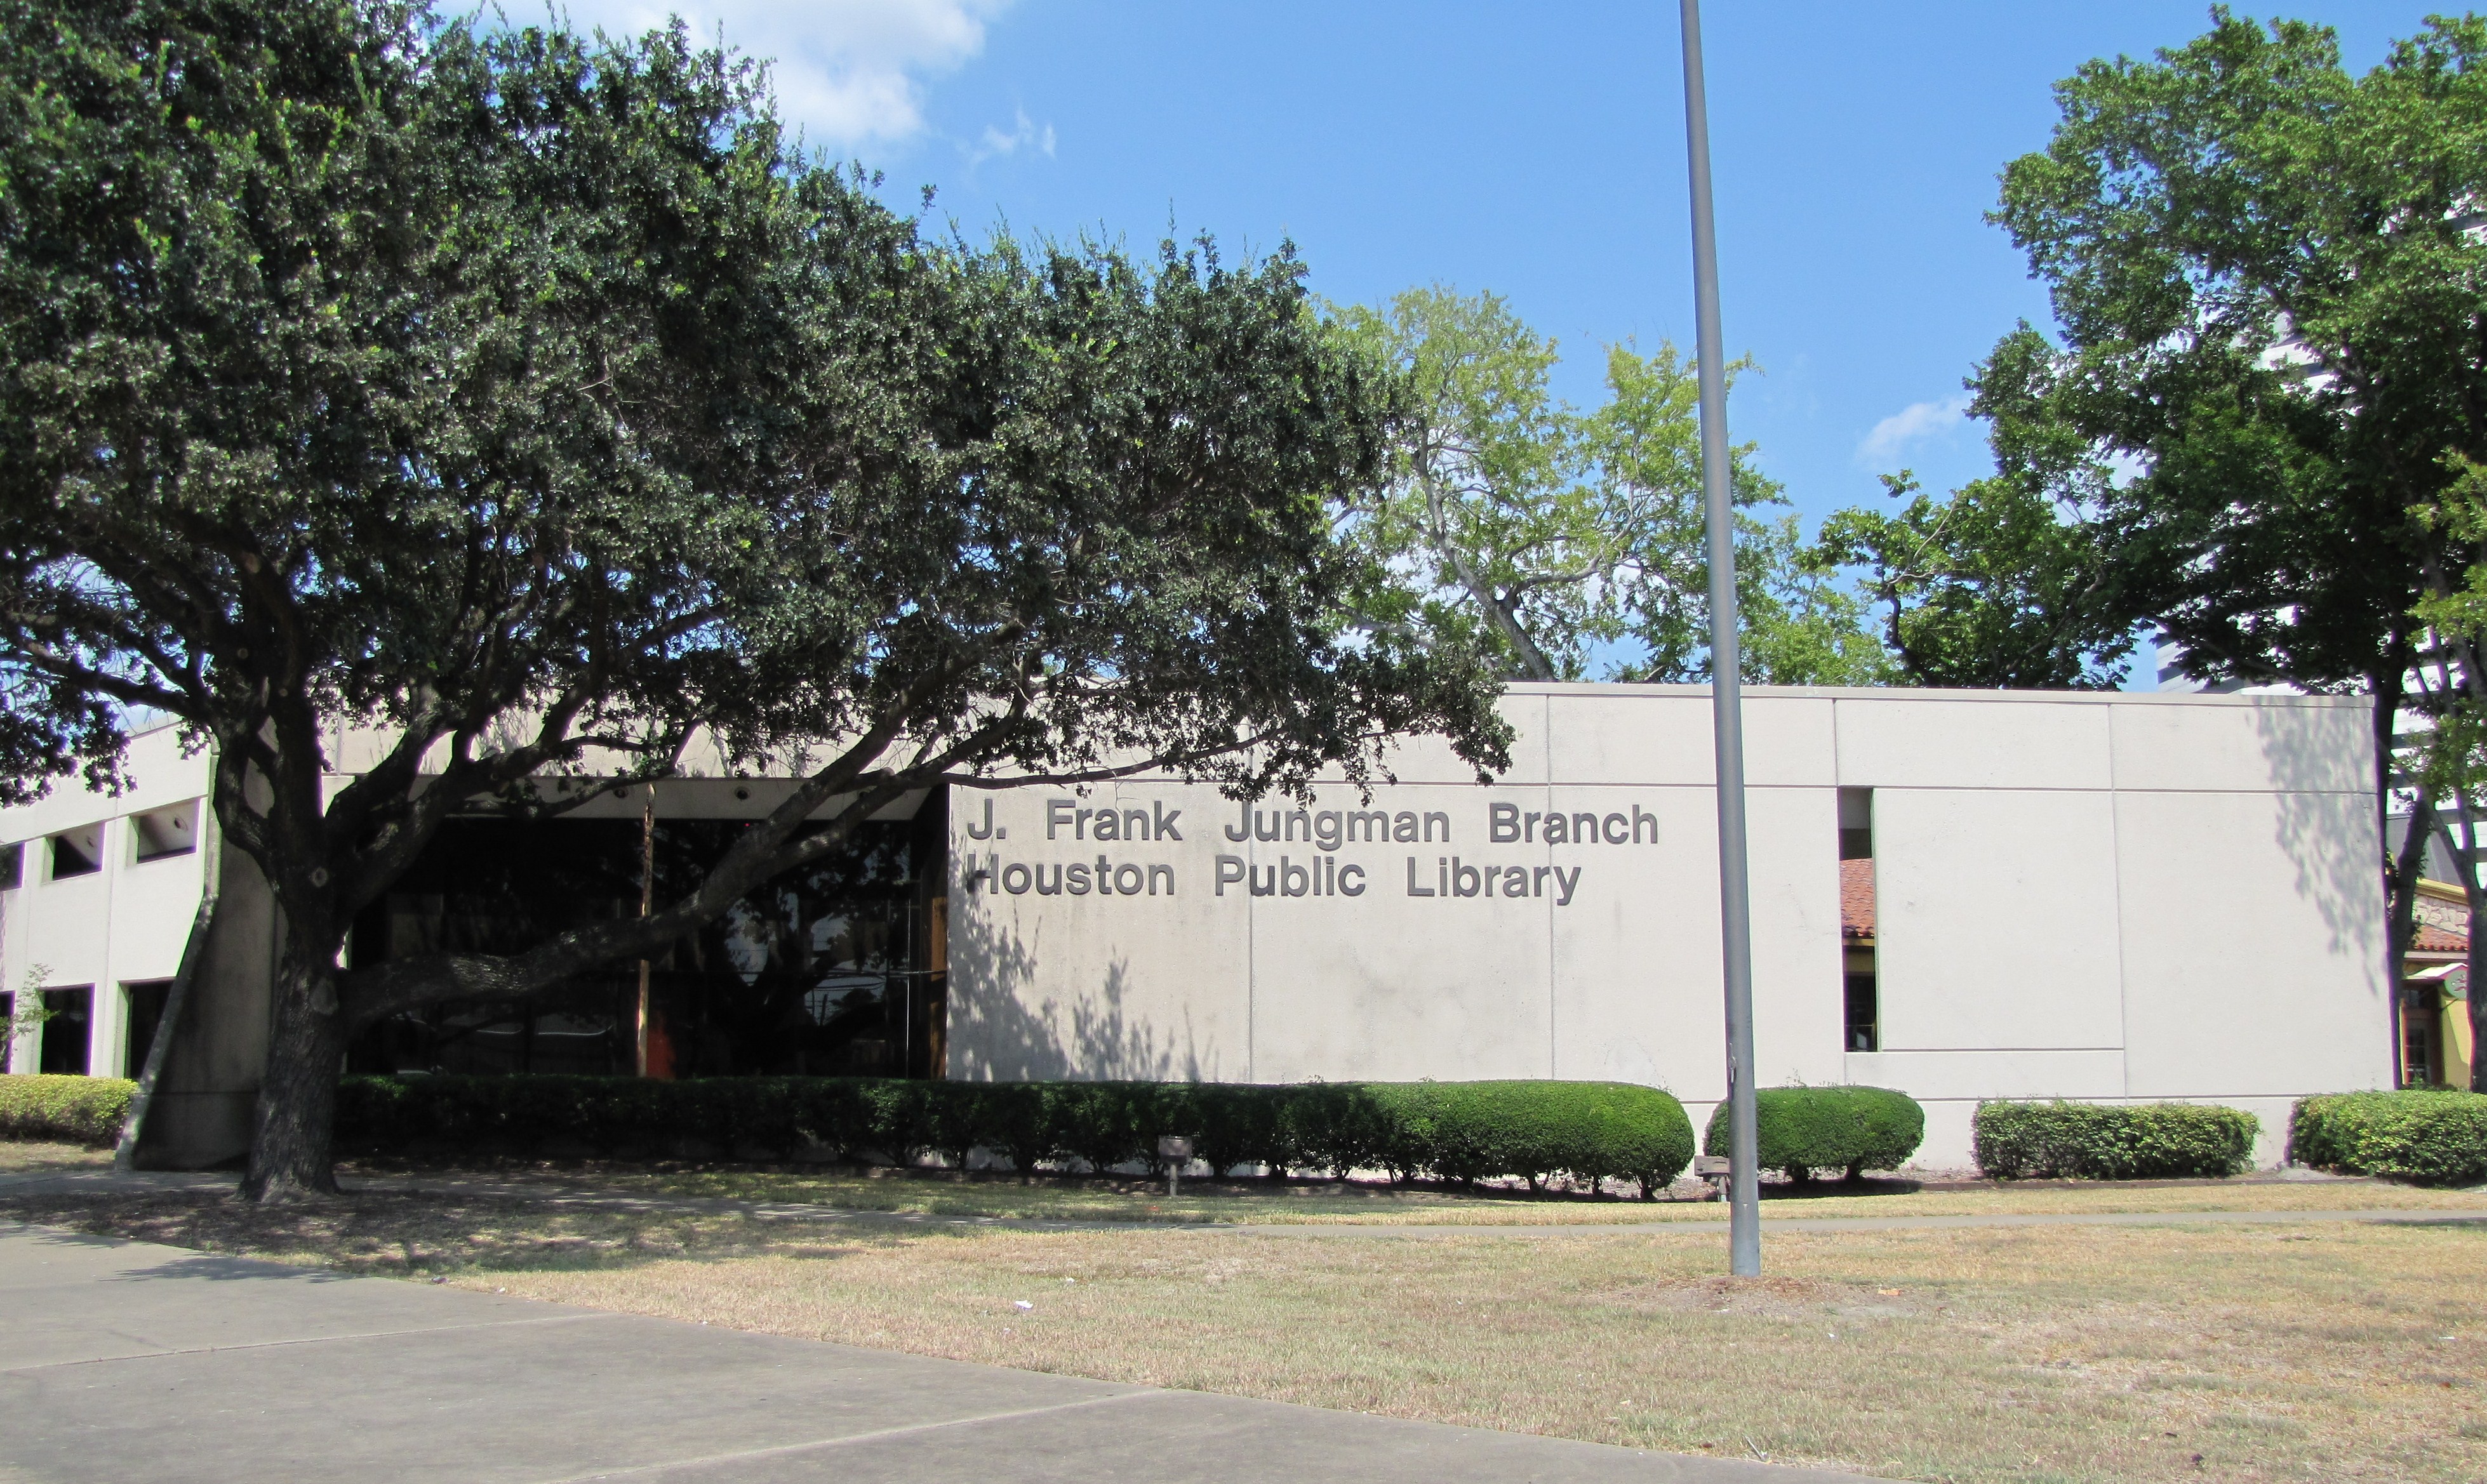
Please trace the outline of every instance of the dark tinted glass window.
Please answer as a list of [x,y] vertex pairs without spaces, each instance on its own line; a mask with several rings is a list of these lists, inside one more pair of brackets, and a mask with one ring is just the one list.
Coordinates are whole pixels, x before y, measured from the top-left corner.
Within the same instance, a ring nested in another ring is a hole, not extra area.
[[92,989],[88,987],[43,990],[44,1006],[51,1013],[41,1029],[40,1071],[47,1075],[86,1075],[90,1069]]
[[[929,1075],[937,1011],[922,966],[925,910],[913,822],[867,824],[847,849],[759,888],[718,919],[651,957],[646,1055],[652,1075]],[[569,927],[639,913],[642,826],[628,819],[533,822],[453,821],[393,890],[355,922],[352,958],[357,965],[445,951],[515,952]],[[479,1001],[427,1007],[382,1023],[358,1041],[350,1059],[357,1070],[631,1074],[637,1067],[640,1029],[639,965],[631,959],[581,975],[524,1004]],[[686,893],[746,825],[734,820],[659,820],[656,833],[655,899],[661,904]]]
[[171,984],[169,980],[131,983],[125,987],[126,1005],[124,1075],[131,1080],[141,1077],[162,1018]]
[[1871,973],[1850,972],[1845,977],[1846,1031],[1847,1050],[1853,1052],[1872,1052],[1879,1049],[1879,1012],[1876,976]]

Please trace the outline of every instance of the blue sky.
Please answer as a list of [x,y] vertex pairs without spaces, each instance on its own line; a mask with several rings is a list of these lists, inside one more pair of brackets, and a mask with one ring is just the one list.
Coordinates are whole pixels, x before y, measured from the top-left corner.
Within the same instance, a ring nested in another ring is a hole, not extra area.
[[[695,25],[776,61],[782,106],[815,142],[886,172],[895,203],[936,186],[936,212],[976,234],[1003,220],[1020,233],[1105,234],[1138,246],[1206,229],[1234,249],[1295,241],[1326,296],[1370,302],[1423,282],[1496,291],[1565,348],[1559,388],[1577,402],[1596,400],[1605,344],[1692,340],[1679,46],[1673,5],[1276,4],[1244,7],[1106,4],[1086,0],[705,0],[681,7]],[[1906,466],[1944,489],[1989,468],[1980,431],[1959,415],[1962,376],[2018,318],[2048,322],[2046,299],[2005,236],[1983,221],[2004,161],[2044,145],[2054,117],[2049,86],[2089,58],[2175,46],[2208,27],[2207,5],[2127,0],[2048,4],[1714,4],[1705,11],[1726,344],[1763,368],[1738,388],[1729,421],[1808,516],[1883,498],[1874,474]],[[2283,13],[2337,27],[2350,64],[2362,69],[2420,24],[2425,6],[2305,0]],[[590,0],[572,9],[579,23],[641,26],[671,8],[649,0]]]

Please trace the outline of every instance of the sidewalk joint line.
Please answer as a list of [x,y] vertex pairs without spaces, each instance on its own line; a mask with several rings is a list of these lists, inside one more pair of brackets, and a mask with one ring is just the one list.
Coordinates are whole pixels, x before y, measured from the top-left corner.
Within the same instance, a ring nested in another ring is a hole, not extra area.
[[844,1437],[813,1440],[801,1443],[611,1469],[544,1480],[538,1484],[591,1484],[595,1481],[653,1475],[685,1469],[793,1455],[955,1428],[1059,1413],[1168,1393],[1163,1388],[1138,1388],[1126,1391],[1067,1402],[874,1430]]
[[360,1340],[453,1333],[476,1331],[633,1317],[618,1311],[593,1311],[573,1314],[551,1314],[502,1320],[241,1343],[159,1349],[132,1355],[95,1357],[27,1365],[0,1365],[0,1375],[29,1374],[42,1371],[194,1356],[234,1353]]

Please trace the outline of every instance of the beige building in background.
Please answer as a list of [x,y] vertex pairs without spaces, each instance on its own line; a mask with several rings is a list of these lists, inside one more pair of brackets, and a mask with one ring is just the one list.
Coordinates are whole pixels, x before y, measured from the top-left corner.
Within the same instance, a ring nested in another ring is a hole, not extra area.
[[200,808],[208,777],[204,756],[183,756],[173,727],[143,730],[133,741],[127,769],[134,787],[115,799],[70,784],[29,806],[0,811],[0,994],[45,993],[59,1030],[18,1036],[9,1058],[12,1071],[34,1071],[46,1062],[56,1069],[103,1076],[134,1075],[149,1034],[151,1000],[174,976],[200,894],[205,858],[199,849]]

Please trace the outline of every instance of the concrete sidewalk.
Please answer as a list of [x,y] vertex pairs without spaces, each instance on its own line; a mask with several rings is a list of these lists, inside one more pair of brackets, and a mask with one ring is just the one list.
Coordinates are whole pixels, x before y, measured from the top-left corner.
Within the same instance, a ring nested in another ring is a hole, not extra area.
[[1488,1480],[1577,1484],[1762,1484],[1850,1475],[1626,1449],[1034,1373],[700,1327],[385,1279],[362,1278],[18,1225],[0,1226],[0,1484],[177,1479],[186,1484],[282,1484],[346,1477],[489,1484],[629,1478],[742,1484],[819,1479],[978,1484],[1060,1480],[1259,1481],[1298,1484]]

